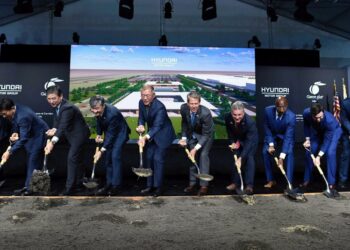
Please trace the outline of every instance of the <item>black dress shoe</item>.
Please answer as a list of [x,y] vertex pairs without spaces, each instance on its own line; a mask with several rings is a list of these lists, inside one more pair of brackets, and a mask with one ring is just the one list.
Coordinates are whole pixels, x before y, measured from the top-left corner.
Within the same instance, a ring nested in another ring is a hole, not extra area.
[[27,189],[28,188],[24,187],[23,188],[15,190],[14,189],[14,194],[15,196],[19,196],[23,194],[23,193],[27,191]]
[[29,190],[27,190],[21,194],[23,195],[21,196],[29,196],[33,195],[33,192]]
[[120,191],[119,187],[113,187],[109,190],[108,195],[113,196],[117,195]]
[[153,192],[153,188],[152,187],[148,187],[146,188],[141,190],[141,194],[148,195],[146,194],[151,194]]
[[157,197],[163,195],[163,191],[162,188],[157,188],[153,194],[153,197]]
[[99,189],[96,193],[97,196],[105,196],[109,195],[110,186],[104,186],[104,187]]
[[72,193],[74,193],[72,189],[65,189],[64,191],[59,194],[59,196],[69,196],[74,194]]

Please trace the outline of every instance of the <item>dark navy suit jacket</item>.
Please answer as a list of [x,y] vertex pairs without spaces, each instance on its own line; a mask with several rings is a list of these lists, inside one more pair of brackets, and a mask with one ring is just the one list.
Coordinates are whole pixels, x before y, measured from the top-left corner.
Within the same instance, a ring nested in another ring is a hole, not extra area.
[[154,98],[147,112],[144,104],[142,100],[139,101],[139,116],[138,125],[143,125],[144,127],[147,122],[148,130],[148,135],[150,136],[150,140],[154,140],[157,146],[164,148],[168,147],[173,141],[176,137],[172,124],[169,118],[165,107],[163,103],[156,98]]
[[350,98],[346,98],[346,99],[342,101],[341,106],[341,110],[340,115],[341,125],[345,134],[350,135]]
[[11,129],[11,122],[7,119],[1,116],[0,117],[0,142],[4,140],[5,142],[10,137]]
[[188,139],[192,138],[192,135],[198,134],[201,135],[197,143],[203,146],[208,140],[213,138],[214,134],[214,125],[212,116],[210,110],[204,106],[200,105],[198,110],[196,114],[196,117],[194,126],[191,125],[191,117],[190,110],[186,102],[181,105],[180,111],[182,118],[182,137],[186,137]]
[[58,116],[54,111],[54,122],[53,127],[57,129],[55,134],[58,138],[65,137],[71,144],[80,141],[85,140],[89,137],[90,133],[89,129],[79,109],[74,105],[70,103],[63,99],[59,108],[59,112]]
[[255,121],[249,116],[246,113],[236,129],[235,122],[230,112],[225,115],[225,123],[229,141],[230,141],[230,144],[235,143],[239,141],[243,149],[240,156],[243,158],[245,158],[254,151],[255,151],[258,143],[258,133]]
[[278,138],[284,141],[282,147],[281,152],[287,154],[291,151],[294,144],[295,136],[296,115],[289,109],[284,113],[281,120],[279,121],[276,120],[276,106],[269,106],[265,108],[264,117],[264,130],[265,132],[264,143],[272,143],[276,144],[275,139]]
[[10,152],[12,153],[16,151],[21,147],[25,146],[27,151],[31,153],[31,150],[35,148],[42,147],[45,141],[45,133],[49,128],[47,124],[41,119],[28,107],[16,104],[16,110],[14,116],[12,120],[12,132],[15,132],[19,134],[19,139],[11,148]]
[[340,126],[338,122],[330,112],[326,111],[324,111],[324,117],[321,121],[321,122],[317,124],[312,118],[311,111],[310,113],[310,108],[306,108],[308,109],[305,109],[303,114],[304,124],[304,131],[305,137],[310,137],[311,140],[319,139],[323,139],[320,151],[325,152],[327,152],[329,145],[331,144],[332,138],[336,130],[340,128]]
[[101,117],[97,117],[97,134],[102,136],[102,133],[105,133],[103,147],[109,150],[112,148],[115,141],[118,137],[124,137],[126,142],[129,138],[130,129],[129,128],[126,121],[120,111],[115,107],[109,104],[105,104],[105,108],[103,113]]

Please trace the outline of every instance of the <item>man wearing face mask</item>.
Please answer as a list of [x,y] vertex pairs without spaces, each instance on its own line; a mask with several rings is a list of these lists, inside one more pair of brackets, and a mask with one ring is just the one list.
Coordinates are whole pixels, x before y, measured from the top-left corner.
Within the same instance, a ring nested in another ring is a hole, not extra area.
[[[209,152],[213,143],[214,133],[214,124],[210,109],[200,105],[201,98],[200,94],[192,90],[187,96],[187,103],[181,105],[180,111],[182,119],[182,137],[179,141],[179,144],[184,147],[188,147],[190,151],[190,154],[193,159],[198,158],[199,160],[199,165],[201,173],[205,174],[209,174],[209,168],[210,164],[209,159]],[[196,181],[196,168],[193,164],[190,168],[189,181],[189,186],[185,188],[184,193],[191,193],[195,191]],[[199,196],[207,194],[208,190],[208,181],[200,180],[200,188],[198,192]]]
[[[95,153],[94,160],[97,161],[101,158],[102,154],[105,154],[106,178],[106,182],[105,186],[97,191],[97,195],[116,195],[120,188],[122,180],[122,161],[121,156],[123,147],[129,138],[130,129],[120,111],[115,107],[109,104],[105,103],[105,99],[101,96],[92,96],[89,101],[91,112],[95,115],[97,123],[97,135],[95,141],[98,143],[104,142],[100,150]],[[104,133],[104,140],[101,138]]]
[[288,101],[286,97],[281,96],[276,99],[274,106],[269,106],[265,108],[264,117],[264,129],[265,133],[263,151],[263,156],[267,181],[267,183],[263,186],[266,188],[272,188],[276,183],[273,175],[272,166],[273,158],[278,148],[279,155],[277,155],[279,164],[283,165],[284,161],[286,161],[287,176],[291,184],[293,180],[294,164],[294,158],[293,151],[295,139],[295,134],[296,116],[288,107]]
[[[255,161],[254,159],[258,143],[258,134],[255,121],[248,115],[245,112],[243,103],[239,101],[235,101],[231,106],[231,112],[225,115],[225,123],[229,141],[230,143],[229,147],[237,154],[237,159],[236,164],[243,167],[242,169],[244,172],[244,182],[246,185],[245,194],[253,194],[254,179],[255,169]],[[226,188],[231,191],[235,190],[240,184],[240,179],[235,167],[234,169],[233,182],[228,186]]]
[[[324,110],[321,104],[315,103],[309,108],[305,109],[303,114],[304,122],[304,127],[305,141],[302,145],[312,152],[306,151],[306,166],[304,176],[304,181],[303,185],[304,187],[308,185],[311,179],[312,170],[314,165],[320,165],[321,158],[326,154],[327,160],[327,179],[331,189],[335,189],[336,175],[336,156],[338,140],[339,140],[342,134],[342,130],[338,122],[330,112]],[[311,157],[311,153],[315,156],[314,161]]]

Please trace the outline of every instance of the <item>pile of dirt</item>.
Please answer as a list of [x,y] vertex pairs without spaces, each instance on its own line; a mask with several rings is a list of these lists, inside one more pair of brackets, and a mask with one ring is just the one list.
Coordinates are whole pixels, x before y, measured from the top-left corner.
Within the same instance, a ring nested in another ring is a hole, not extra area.
[[51,183],[50,177],[49,174],[43,171],[38,170],[34,170],[31,180],[30,185],[30,189],[33,193],[41,195],[48,195],[50,191]]
[[106,221],[110,222],[114,224],[126,224],[127,222],[126,218],[119,216],[116,215],[111,213],[103,213],[96,215],[92,217],[91,218],[92,221]]
[[20,212],[15,214],[9,218],[7,219],[13,223],[17,224],[18,223],[23,223],[27,221],[32,220],[35,216],[35,214],[34,213],[23,211],[25,212]]
[[48,209],[61,206],[66,205],[68,204],[68,200],[64,199],[59,199],[41,198],[36,198],[33,202],[33,208],[39,210],[48,210]]

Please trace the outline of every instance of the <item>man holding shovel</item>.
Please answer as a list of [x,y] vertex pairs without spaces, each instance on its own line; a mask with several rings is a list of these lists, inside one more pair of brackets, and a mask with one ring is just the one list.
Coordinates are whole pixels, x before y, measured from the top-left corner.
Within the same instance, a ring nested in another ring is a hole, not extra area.
[[28,107],[14,103],[10,98],[3,98],[0,102],[0,114],[12,122],[12,134],[10,138],[14,142],[10,149],[3,153],[2,157],[2,161],[7,161],[11,155],[18,151],[23,146],[27,154],[27,170],[25,184],[23,188],[14,191],[14,195],[30,195],[29,185],[34,170],[42,168],[43,156],[43,150],[45,146],[45,132],[48,128],[48,125],[41,119]]
[[147,125],[148,129],[147,134],[143,136],[140,136],[138,143],[140,147],[144,147],[147,142],[146,151],[147,166],[153,170],[153,176],[149,176],[147,179],[147,188],[141,190],[141,194],[149,194],[153,193],[153,196],[158,196],[162,194],[163,190],[163,173],[166,150],[171,144],[175,138],[175,132],[166,110],[164,104],[157,99],[155,94],[154,89],[151,85],[144,85],[141,91],[141,99],[139,102],[139,112],[137,132],[141,134],[145,133],[145,126]]
[[[251,117],[245,113],[244,108],[244,104],[239,101],[235,101],[231,106],[231,112],[225,115],[225,123],[231,150],[237,155],[237,159],[235,163],[240,166],[245,166],[245,182],[246,186],[245,193],[248,194],[253,194],[254,179],[255,169],[255,161],[254,159],[257,148],[258,142],[258,134],[255,121]],[[226,187],[226,188],[231,191],[235,190],[240,184],[240,178],[235,168],[234,167],[233,183]]]
[[66,139],[70,145],[68,154],[67,165],[67,177],[65,190],[59,195],[73,195],[75,184],[83,187],[82,183],[83,179],[83,145],[87,142],[90,135],[89,129],[78,107],[68,102],[63,96],[62,90],[56,85],[52,85],[46,89],[46,94],[47,100],[51,107],[54,108],[54,119],[53,128],[46,131],[47,136],[52,137],[51,141],[45,146],[45,153],[48,154],[53,150],[54,146],[59,140]]
[[281,96],[276,99],[274,106],[269,106],[265,108],[264,117],[264,129],[265,133],[263,151],[263,156],[267,181],[267,183],[263,186],[266,188],[272,188],[276,183],[273,174],[271,161],[272,163],[277,146],[280,149],[278,159],[278,163],[283,166],[283,161],[286,161],[287,176],[291,183],[293,181],[294,163],[294,157],[293,153],[295,138],[295,134],[296,116],[288,107],[288,101],[286,97]]
[[[306,152],[306,166],[304,176],[304,181],[303,186],[305,187],[310,183],[313,166],[320,166],[321,159],[325,154],[327,158],[327,179],[330,190],[335,189],[336,175],[336,156],[338,140],[339,140],[342,134],[342,130],[338,122],[330,112],[324,110],[320,103],[315,103],[309,108],[305,109],[303,114],[304,122],[304,126],[305,142],[302,144],[305,148],[311,150]],[[315,155],[314,159],[311,158],[311,154]]]
[[[130,129],[120,111],[115,107],[109,104],[105,103],[105,99],[101,96],[92,96],[89,102],[91,112],[95,115],[97,123],[97,135],[95,140],[97,144],[103,142],[101,149],[95,153],[94,158],[96,163],[101,157],[105,153],[106,178],[106,182],[105,186],[97,191],[97,195],[116,195],[120,188],[122,180],[122,161],[121,156],[123,147],[129,138]],[[103,141],[102,136],[104,133],[104,141]]]
[[[7,119],[1,116],[0,117],[0,151],[1,153],[5,151],[7,148],[9,144],[9,139],[11,132],[11,122]],[[0,165],[0,188],[5,182],[5,180],[3,172],[3,169]]]
[[[200,105],[201,98],[200,94],[192,90],[187,96],[187,103],[181,105],[180,111],[182,119],[182,137],[179,143],[182,147],[188,147],[190,151],[190,155],[192,159],[199,158],[199,166],[201,174],[209,174],[209,168],[210,164],[209,159],[209,152],[213,143],[214,131],[214,124],[210,109]],[[197,173],[196,168],[193,164],[190,168],[189,181],[189,186],[185,188],[184,193],[191,193],[195,191],[196,182],[196,175]],[[200,189],[198,192],[199,196],[207,194],[208,190],[208,181],[200,180]]]

